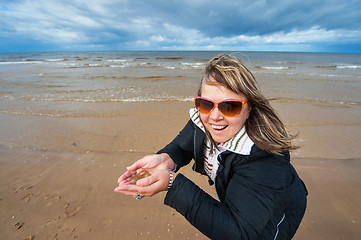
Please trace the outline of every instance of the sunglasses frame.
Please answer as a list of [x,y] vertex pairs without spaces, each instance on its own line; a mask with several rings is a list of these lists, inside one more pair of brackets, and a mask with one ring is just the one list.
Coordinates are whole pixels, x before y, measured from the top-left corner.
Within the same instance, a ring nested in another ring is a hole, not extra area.
[[[217,107],[220,113],[225,117],[229,117],[231,118],[239,116],[242,112],[246,103],[248,102],[248,99],[244,100],[236,100],[234,99],[226,100],[219,102],[215,102],[207,98],[202,97],[198,96],[196,97],[194,97],[194,103],[196,107],[197,110],[203,114],[209,114]],[[241,111],[237,114],[233,116],[228,116],[221,111],[218,107],[219,104],[224,103],[230,103],[234,102],[241,103],[242,105]],[[213,105],[212,109],[207,113],[202,113],[197,106],[196,101],[197,99],[204,100],[212,103]]]

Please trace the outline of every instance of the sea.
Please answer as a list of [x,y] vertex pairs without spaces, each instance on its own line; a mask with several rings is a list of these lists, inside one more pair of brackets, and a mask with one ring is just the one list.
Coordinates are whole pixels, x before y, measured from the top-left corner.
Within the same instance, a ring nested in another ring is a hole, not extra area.
[[[66,113],[58,112],[40,112],[38,103],[49,104],[63,102],[99,103],[104,102],[153,102],[178,101],[191,102],[196,94],[202,74],[203,69],[207,61],[221,52],[175,51],[116,51],[112,52],[56,52],[34,53],[0,53],[0,113],[9,114],[31,115],[35,114],[60,116]],[[265,95],[271,99],[277,99],[281,101],[311,104],[322,104],[328,106],[338,106],[361,105],[361,54],[319,53],[279,52],[227,52],[242,59],[245,65],[252,71]]]

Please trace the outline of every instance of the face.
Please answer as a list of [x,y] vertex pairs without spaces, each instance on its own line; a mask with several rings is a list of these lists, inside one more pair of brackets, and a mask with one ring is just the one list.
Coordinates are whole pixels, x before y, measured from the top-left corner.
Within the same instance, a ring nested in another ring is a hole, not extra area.
[[[212,137],[215,142],[220,143],[224,142],[230,139],[235,136],[238,132],[244,125],[248,117],[251,110],[249,103],[246,103],[242,111],[238,116],[234,117],[227,117],[223,116],[217,107],[212,110],[209,114],[204,114],[200,113],[201,119],[206,128],[210,133]],[[225,87],[221,85],[209,85],[204,81],[201,87],[201,96],[209,99],[215,102],[221,102],[225,100],[246,100],[246,96],[243,94],[238,94]]]

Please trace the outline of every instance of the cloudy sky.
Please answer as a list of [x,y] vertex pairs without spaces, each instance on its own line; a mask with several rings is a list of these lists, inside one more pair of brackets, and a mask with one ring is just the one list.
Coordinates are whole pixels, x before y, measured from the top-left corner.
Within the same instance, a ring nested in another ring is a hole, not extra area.
[[249,51],[296,51],[319,52],[350,52],[361,53],[361,0],[174,0],[0,0],[0,52],[59,51],[82,51],[86,50],[97,51],[122,50],[194,50]]

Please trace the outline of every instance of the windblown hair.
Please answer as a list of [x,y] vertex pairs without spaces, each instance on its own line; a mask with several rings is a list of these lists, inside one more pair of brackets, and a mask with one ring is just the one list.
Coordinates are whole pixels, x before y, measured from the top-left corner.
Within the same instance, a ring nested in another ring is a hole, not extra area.
[[[291,142],[295,137],[288,133],[283,123],[278,116],[276,112],[271,106],[268,100],[261,92],[258,86],[255,78],[249,69],[243,65],[240,59],[226,54],[219,54],[210,60],[206,65],[198,93],[201,97],[201,87],[203,82],[210,85],[215,85],[219,84],[229,89],[238,94],[242,93],[246,96],[251,107],[252,108],[248,118],[245,123],[246,131],[248,135],[255,144],[256,146],[265,151],[277,154],[287,151],[297,149],[298,147],[291,144]],[[207,131],[207,135],[211,141],[213,146],[216,146],[214,141]]]

